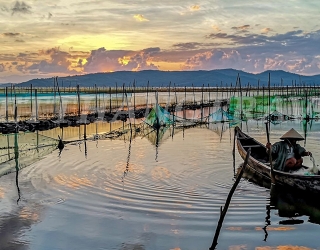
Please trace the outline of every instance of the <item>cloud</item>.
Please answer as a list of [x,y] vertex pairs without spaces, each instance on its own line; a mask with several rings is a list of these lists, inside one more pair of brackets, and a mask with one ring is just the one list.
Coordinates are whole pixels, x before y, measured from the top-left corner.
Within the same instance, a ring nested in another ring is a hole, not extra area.
[[270,28],[265,28],[260,31],[263,33],[268,33],[272,31],[274,31]]
[[5,70],[5,66],[2,62],[0,65],[0,72],[4,72]]
[[218,27],[220,26],[214,25],[212,27],[216,32],[220,32],[222,30]]
[[193,5],[191,6],[190,7],[191,12],[192,11],[196,11],[200,10],[200,5]]
[[208,70],[230,68],[241,70],[248,72],[257,73],[267,70],[282,70],[302,74],[318,74],[320,69],[320,58],[309,56],[301,55],[295,52],[283,54],[267,53],[257,53],[247,54],[241,47],[237,50],[233,49],[216,49],[196,54],[185,61],[183,68],[185,70]]
[[14,6],[11,10],[12,11],[12,15],[14,15],[16,13],[27,14],[31,13],[31,6],[27,5],[26,3],[22,1],[21,3],[18,1],[17,0]]
[[197,49],[204,48],[212,47],[221,45],[221,43],[207,43],[191,42],[187,42],[185,43],[181,43],[173,44],[172,46],[177,49],[180,50],[193,50]]
[[239,52],[235,50],[224,50],[219,49],[215,50],[207,51],[205,52],[196,54],[196,55],[188,59],[185,63],[185,69],[194,70],[210,70],[214,69],[233,68],[239,68],[239,66],[241,66],[244,61],[241,56]]
[[9,12],[9,10],[6,6],[2,6],[0,7],[1,11],[5,12]]
[[188,42],[186,43],[181,43],[173,44],[173,47],[175,47],[179,49],[194,49],[198,48],[201,44],[202,43],[194,42]]
[[[79,73],[71,68],[70,54],[66,52],[58,50],[60,48],[51,48],[53,49],[43,50],[39,51],[36,55],[30,54],[20,53],[18,57],[21,63],[16,66],[16,70],[23,73],[36,74],[49,74],[53,73],[66,74],[74,74]],[[46,59],[39,60],[35,58],[40,58],[42,57]]]
[[5,37],[15,37],[20,35],[20,33],[16,33],[8,32],[7,33],[3,33],[1,34]]
[[142,14],[137,14],[132,17],[136,18],[134,19],[141,22],[145,21],[149,21],[149,20],[145,18]]
[[133,51],[121,51],[123,50],[115,51],[108,51],[103,47],[96,50],[92,50],[88,58],[86,58],[86,63],[82,63],[84,62],[79,60],[78,65],[82,65],[84,72],[89,73],[103,72],[118,71],[135,71],[151,69],[157,69],[159,68],[152,63],[148,61],[152,61],[152,56],[160,52],[160,48],[148,48],[137,52]]
[[231,28],[231,29],[241,32],[245,32],[252,26],[248,25],[244,25],[240,26],[235,26]]

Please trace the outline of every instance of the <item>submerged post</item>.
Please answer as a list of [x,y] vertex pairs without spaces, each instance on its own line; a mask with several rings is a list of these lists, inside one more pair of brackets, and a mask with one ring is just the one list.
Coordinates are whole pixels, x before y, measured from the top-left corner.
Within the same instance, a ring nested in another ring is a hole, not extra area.
[[210,246],[209,250],[214,250],[218,244],[218,239],[219,235],[222,225],[223,221],[228,209],[229,205],[231,201],[232,196],[243,174],[245,168],[248,162],[249,157],[251,153],[251,149],[249,148],[243,165],[237,177],[235,182],[232,187],[227,198],[224,208],[222,210],[222,206],[220,209],[220,217],[218,223],[218,224],[214,237],[211,247]]

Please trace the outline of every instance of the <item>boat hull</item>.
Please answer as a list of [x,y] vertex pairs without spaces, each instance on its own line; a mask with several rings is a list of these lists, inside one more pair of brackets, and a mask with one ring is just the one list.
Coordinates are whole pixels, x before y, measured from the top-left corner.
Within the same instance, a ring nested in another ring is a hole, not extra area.
[[[270,172],[270,168],[267,163],[262,162],[258,159],[266,159],[267,155],[265,146],[241,131],[237,126],[235,129],[236,143],[238,151],[241,157],[245,159],[248,150],[250,147],[254,154],[250,156],[248,162],[247,166],[248,171],[256,173],[262,177],[266,178],[271,179]],[[289,187],[303,191],[315,193],[320,193],[320,175],[311,175],[285,172],[283,171],[274,170],[274,175],[277,185],[281,185]]]

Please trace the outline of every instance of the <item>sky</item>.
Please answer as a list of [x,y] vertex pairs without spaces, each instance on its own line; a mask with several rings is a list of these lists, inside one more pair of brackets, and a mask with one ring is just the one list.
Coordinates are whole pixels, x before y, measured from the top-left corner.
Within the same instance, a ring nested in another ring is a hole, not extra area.
[[303,75],[311,75],[320,74],[320,0],[288,0],[284,1],[274,0],[265,1],[249,0],[202,0],[198,1],[184,0],[134,0],[30,0],[20,1],[0,0],[0,83],[17,83],[32,79],[85,74],[100,72],[154,70],[171,71],[206,70],[232,68],[252,73],[258,73],[268,70],[282,70]]

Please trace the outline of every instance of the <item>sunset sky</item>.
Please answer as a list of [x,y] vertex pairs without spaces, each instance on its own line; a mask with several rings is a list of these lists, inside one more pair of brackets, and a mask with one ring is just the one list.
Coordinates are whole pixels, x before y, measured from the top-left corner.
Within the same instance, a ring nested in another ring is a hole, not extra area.
[[279,69],[304,75],[320,74],[320,0],[289,0],[285,1],[271,0],[267,1],[245,0],[176,1],[172,0],[79,0],[32,0],[20,1],[0,0],[0,83],[21,82],[34,78],[117,71],[123,70],[134,71],[150,69],[166,70],[208,70],[226,68],[232,68],[257,73],[271,69]]

